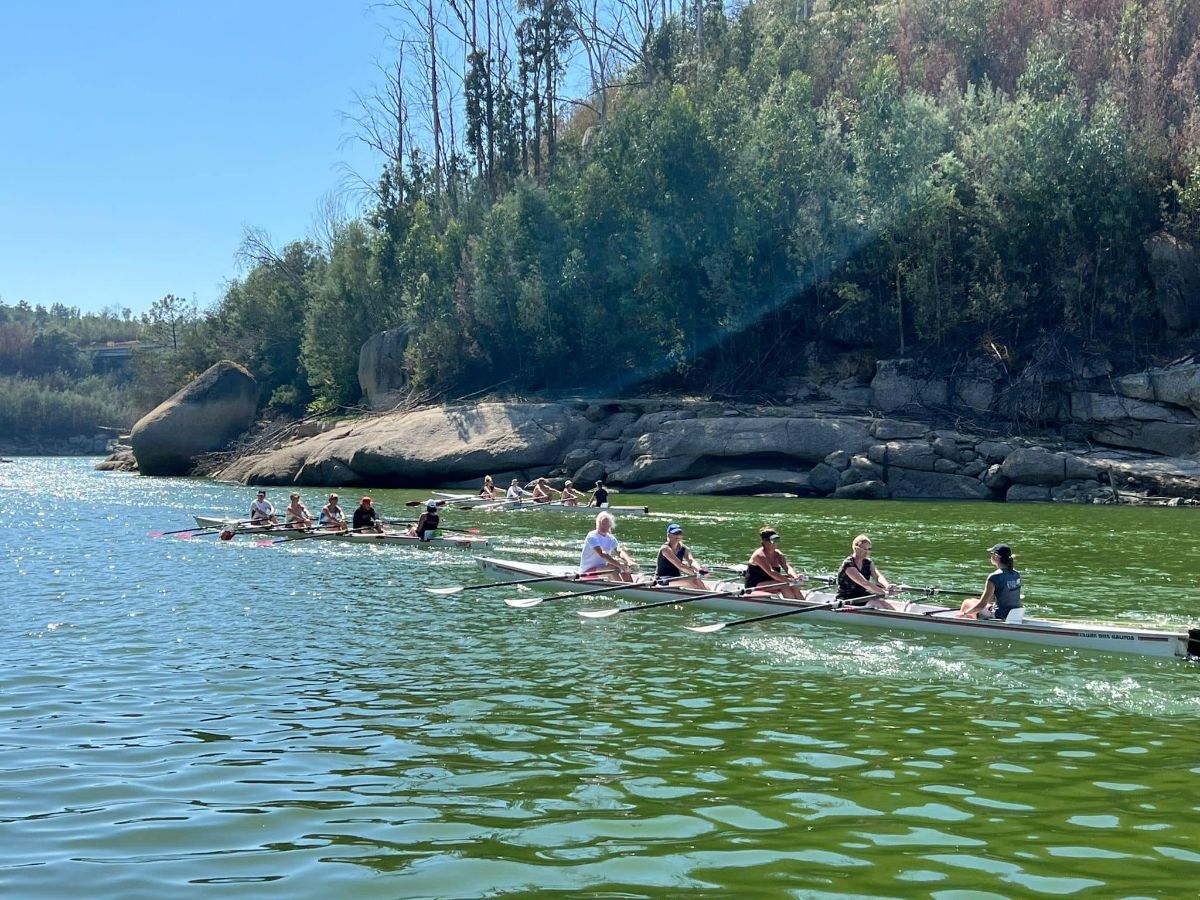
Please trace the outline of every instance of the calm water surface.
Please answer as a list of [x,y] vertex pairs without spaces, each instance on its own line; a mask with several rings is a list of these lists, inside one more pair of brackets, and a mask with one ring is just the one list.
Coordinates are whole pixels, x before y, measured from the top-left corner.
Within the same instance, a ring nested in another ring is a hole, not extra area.
[[[595,623],[577,619],[579,600],[517,612],[501,602],[524,588],[433,597],[423,587],[481,580],[468,554],[410,549],[148,537],[148,531],[187,527],[190,512],[242,513],[253,492],[240,486],[95,473],[92,460],[22,459],[0,467],[3,664],[0,677],[0,896],[289,897],[674,896],[697,890],[715,896],[1177,896],[1193,894],[1200,875],[1200,670],[1190,663],[785,623],[701,637],[682,628],[705,614],[658,610]],[[784,550],[812,573],[834,570],[857,531],[870,531],[879,565],[896,581],[973,588],[988,574],[986,548],[999,539],[1013,543],[1036,613],[1182,625],[1200,618],[1200,552],[1196,510],[645,497],[655,515],[619,521],[618,533],[640,559],[650,560],[668,521],[681,520],[697,556],[712,562],[743,561],[764,521],[781,529]],[[588,520],[542,514],[448,514],[446,524],[479,525],[496,538],[492,555],[572,562]],[[384,514],[400,514],[415,492],[371,491]]]

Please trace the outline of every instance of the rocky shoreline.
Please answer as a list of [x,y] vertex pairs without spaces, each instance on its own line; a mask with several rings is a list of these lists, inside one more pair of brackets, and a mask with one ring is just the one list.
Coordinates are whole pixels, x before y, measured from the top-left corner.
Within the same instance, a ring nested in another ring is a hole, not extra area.
[[[848,499],[945,499],[1002,502],[1147,503],[1188,506],[1200,502],[1200,365],[1193,363],[1117,377],[1086,359],[1057,379],[1043,367],[1039,380],[1001,379],[994,370],[977,366],[953,379],[920,374],[909,360],[878,362],[871,382],[797,383],[785,401],[768,405],[673,399],[635,399],[481,402],[366,415],[356,419],[305,424],[279,434],[270,447],[245,454],[209,472],[219,479],[268,485],[416,487],[437,484],[473,486],[487,473],[498,479],[548,476],[589,488],[597,479],[629,491],[682,494],[771,494]],[[1041,438],[1018,435],[1015,422],[1035,415],[1057,423],[1056,433],[1043,429]]]
[[1196,460],[1063,444],[1046,446],[1022,439],[1002,440],[902,419],[838,414],[808,406],[757,408],[705,402],[617,400],[604,402],[492,403],[430,408],[333,424],[318,434],[285,443],[276,450],[244,457],[216,472],[216,478],[254,484],[322,486],[422,486],[434,483],[469,486],[488,473],[499,480],[549,475],[588,487],[597,479],[623,489],[666,494],[784,494],[845,499],[933,499],[1109,503],[1145,501],[1179,504],[1196,502],[1200,467]]

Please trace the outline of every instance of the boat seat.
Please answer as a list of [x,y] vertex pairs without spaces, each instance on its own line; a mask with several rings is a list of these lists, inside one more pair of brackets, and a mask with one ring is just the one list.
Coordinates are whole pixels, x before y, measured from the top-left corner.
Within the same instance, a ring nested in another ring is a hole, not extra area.
[[1022,624],[1024,617],[1024,607],[1017,607],[1009,612],[1007,616],[1004,620],[1005,624],[1014,625]]

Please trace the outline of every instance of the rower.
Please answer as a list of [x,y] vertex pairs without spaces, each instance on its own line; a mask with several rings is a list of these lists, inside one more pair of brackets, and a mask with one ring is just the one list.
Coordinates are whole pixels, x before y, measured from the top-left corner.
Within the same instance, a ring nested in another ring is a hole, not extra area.
[[881,598],[894,593],[898,590],[874,564],[870,557],[872,542],[867,534],[859,534],[852,542],[852,554],[842,562],[837,575],[837,599],[845,601],[851,606],[896,610],[894,603]]
[[[1013,611],[1022,608],[1020,573],[1014,569],[1014,555],[1009,545],[1001,543],[989,548],[990,560],[997,570],[987,577],[981,597],[964,600],[958,615],[967,618],[1008,620]],[[1013,621],[1017,620],[1018,616],[1013,616]]]
[[277,517],[273,505],[267,500],[265,490],[260,490],[255,501],[251,504],[249,517],[252,525],[272,525],[277,524]]
[[579,574],[583,575],[600,570],[610,569],[615,570],[615,577],[620,581],[633,582],[632,569],[636,568],[636,564],[620,544],[613,533],[615,522],[611,513],[601,512],[596,516],[595,529],[589,532],[584,541],[579,568]]
[[540,477],[535,482],[532,497],[535,503],[547,503],[552,501],[554,492],[550,487],[545,477]]
[[776,546],[779,540],[779,533],[771,527],[765,526],[759,530],[761,546],[750,556],[745,574],[744,587],[750,591],[762,585],[782,585],[771,591],[772,595],[791,599],[804,600],[804,595],[800,587],[790,584],[793,581],[803,582],[803,576],[794,569]]
[[372,498],[365,496],[361,499],[360,506],[353,512],[352,523],[352,529],[357,532],[369,531],[370,532],[381,533],[385,530],[385,526],[377,511],[373,506]]
[[440,525],[440,519],[437,501],[431,499],[426,502],[426,509],[420,516],[415,525],[411,527],[408,533],[419,538],[423,542],[429,542],[436,536],[436,532]]
[[480,497],[487,500],[496,500],[496,490],[491,475],[486,475],[484,479],[483,485],[479,493]]
[[346,516],[339,504],[339,496],[335,494],[330,494],[326,505],[322,509],[319,515],[319,525],[323,528],[332,528],[341,529],[345,527]]
[[[699,576],[704,572],[694,558],[689,548],[681,542],[685,530],[679,524],[671,523],[667,528],[665,543],[660,547],[656,563],[656,579],[670,579],[675,587],[689,587],[702,589],[706,587]],[[694,576],[687,579],[679,578],[686,575]]]
[[608,493],[602,481],[598,480],[595,483],[595,488],[591,495],[588,505],[594,507],[605,508],[609,505]]
[[286,510],[285,524],[300,529],[308,529],[312,526],[313,518],[302,501],[299,493],[291,493],[290,502]]
[[571,480],[566,480],[560,496],[561,501],[564,505],[571,506],[577,506],[579,502],[583,497],[583,494],[575,489]]
[[506,493],[506,499],[512,501],[520,502],[525,497],[530,495],[528,491],[521,487],[519,479],[513,478],[509,488]]

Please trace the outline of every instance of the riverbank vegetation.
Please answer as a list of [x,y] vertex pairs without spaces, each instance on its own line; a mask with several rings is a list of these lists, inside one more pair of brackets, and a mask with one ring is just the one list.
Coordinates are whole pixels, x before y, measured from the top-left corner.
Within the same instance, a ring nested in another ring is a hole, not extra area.
[[377,94],[362,97],[357,134],[380,154],[381,172],[366,178],[370,207],[362,217],[331,221],[323,236],[274,249],[257,235],[246,240],[247,269],[212,310],[186,320],[172,350],[147,368],[164,388],[224,356],[246,364],[263,385],[263,402],[282,410],[327,409],[358,401],[358,350],[370,334],[395,327],[407,331],[405,360],[415,388],[432,394],[584,388],[613,393],[635,385],[737,392],[796,371],[801,346],[855,347],[876,355],[990,356],[1007,364],[1046,331],[1066,331],[1098,346],[1150,360],[1163,349],[1163,321],[1146,245],[1162,232],[1188,243],[1200,237],[1200,0],[971,0],[949,4],[923,0],[765,0],[737,6],[698,4],[677,9],[638,0],[544,0],[511,6],[468,0],[425,10],[397,3],[397,56]]

